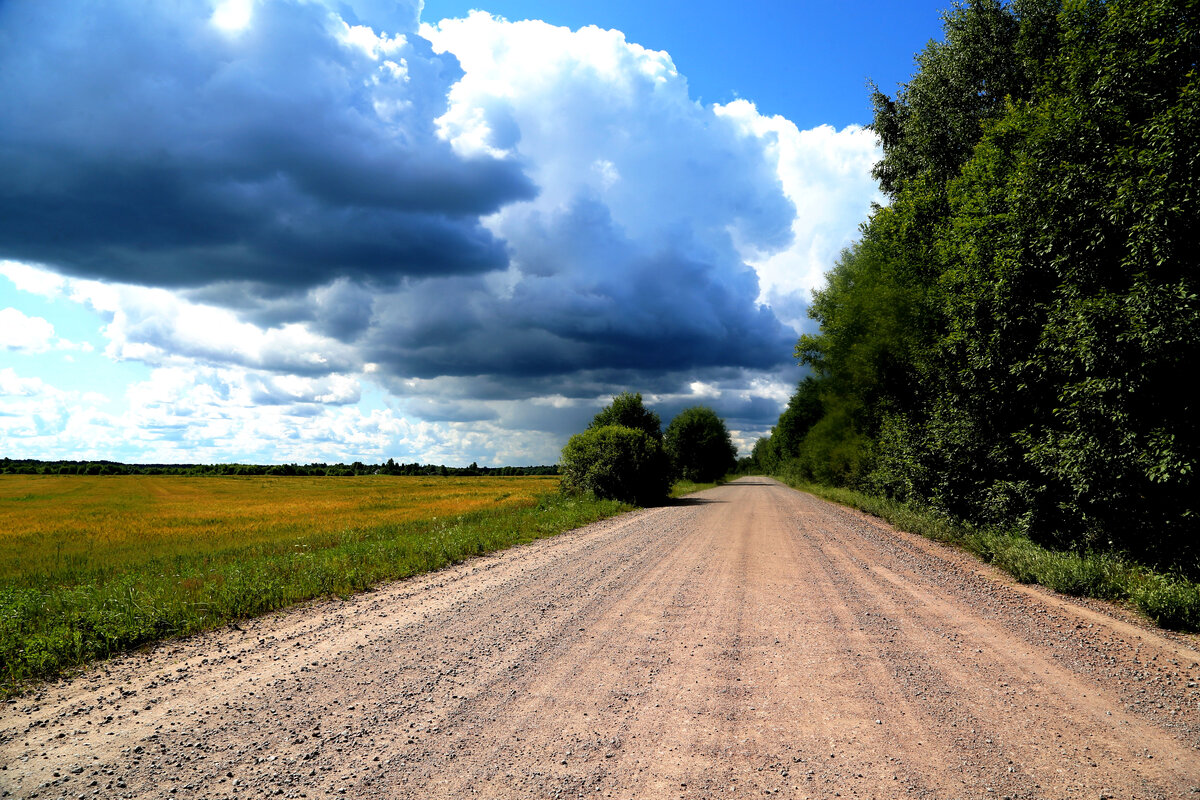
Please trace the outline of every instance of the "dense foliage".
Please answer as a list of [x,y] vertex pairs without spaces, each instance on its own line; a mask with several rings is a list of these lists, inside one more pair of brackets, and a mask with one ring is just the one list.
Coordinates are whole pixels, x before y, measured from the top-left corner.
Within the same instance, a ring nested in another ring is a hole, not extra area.
[[597,497],[642,505],[653,504],[666,498],[672,482],[671,464],[664,448],[660,421],[658,415],[644,407],[641,395],[625,392],[613,398],[613,402],[596,415],[588,429],[572,437],[562,451],[561,466],[562,490],[569,493],[591,493]]
[[640,430],[656,440],[661,441],[663,436],[661,426],[661,421],[657,413],[645,408],[641,394],[627,391],[613,397],[612,402],[596,414],[589,428],[594,429],[607,426],[620,426]]
[[1194,395],[1181,383],[1200,366],[1200,289],[1196,266],[1200,245],[1200,4],[1195,0],[1086,0],[1075,2],[974,0],[945,14],[945,41],[930,44],[917,60],[918,71],[894,99],[875,92],[875,126],[884,150],[875,172],[891,202],[863,225],[862,238],[842,255],[810,309],[821,330],[797,343],[797,358],[812,369],[769,437],[754,448],[759,468],[925,504],[960,519],[1019,530],[1044,543],[1079,550],[1122,550],[1195,574],[1198,558],[1195,472],[1200,441]]
[[695,406],[683,410],[672,419],[664,434],[664,445],[676,475],[686,480],[699,483],[711,482],[723,477],[735,468],[737,453],[724,422],[712,409],[702,406]]

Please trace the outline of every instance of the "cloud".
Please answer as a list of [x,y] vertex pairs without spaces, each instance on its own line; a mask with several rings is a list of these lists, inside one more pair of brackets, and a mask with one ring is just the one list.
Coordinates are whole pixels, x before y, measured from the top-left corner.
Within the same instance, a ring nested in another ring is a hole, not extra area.
[[860,128],[800,130],[785,118],[761,116],[749,101],[709,107],[694,101],[669,55],[628,41],[619,31],[509,21],[482,13],[419,27],[420,2],[185,1],[180,3],[67,8],[57,2],[0,5],[0,30],[10,31],[0,55],[0,259],[0,270],[18,289],[80,303],[102,315],[109,358],[146,362],[155,377],[129,392],[130,415],[109,418],[131,450],[155,454],[222,453],[274,461],[337,452],[424,460],[553,461],[562,442],[618,390],[642,391],[667,419],[684,406],[705,403],[727,417],[741,448],[772,423],[798,377],[790,356],[812,289],[855,233],[876,193],[869,172],[878,152],[874,136]]
[[13,350],[35,353],[44,352],[51,348],[54,331],[53,325],[42,317],[29,317],[19,310],[11,307],[0,309],[0,347]]
[[7,3],[0,6],[0,28],[9,32],[0,51],[0,175],[0,255],[45,263],[67,273],[115,281],[167,287],[203,286],[216,281],[237,281],[253,292],[327,284],[339,276],[387,284],[411,275],[470,274],[504,267],[504,248],[478,221],[507,202],[532,196],[534,189],[515,160],[459,155],[440,137],[434,121],[445,109],[447,89],[462,75],[454,56],[435,54],[415,30],[419,4],[359,2],[335,5],[345,14],[382,30],[350,23],[322,5],[295,0],[232,5],[249,10],[244,30],[215,25],[213,5],[195,0],[178,3],[123,4]]
[[13,368],[2,368],[0,372],[0,396],[11,397],[28,397],[40,394],[48,388],[44,381],[38,378],[23,378],[18,375]]
[[801,131],[793,122],[777,115],[766,118],[748,100],[736,100],[723,106],[714,106],[714,112],[764,142],[775,165],[784,193],[794,204],[797,211],[791,223],[792,243],[786,248],[765,251],[751,242],[739,241],[739,249],[758,274],[761,288],[760,301],[770,304],[778,317],[797,329],[808,325],[804,318],[811,291],[822,285],[840,252],[858,238],[858,222],[867,219],[872,202],[885,202],[870,172],[882,154],[875,133],[858,125],[839,130],[827,125]]
[[86,282],[78,282],[76,291],[102,309],[106,301],[111,302],[111,321],[103,330],[109,341],[106,353],[116,359],[134,359],[157,365],[194,361],[211,365],[233,365],[271,371],[296,376],[320,376],[340,372],[357,372],[362,366],[356,351],[339,340],[324,336],[302,324],[291,323],[267,327],[243,321],[232,311],[218,306],[192,302],[165,290],[122,285],[91,286],[105,291],[109,297],[88,295]]
[[66,280],[61,276],[42,268],[10,260],[0,260],[0,274],[9,279],[17,290],[34,294],[47,298],[61,297]]
[[17,308],[0,308],[0,348],[27,354],[40,354],[51,350],[91,352],[94,348],[89,342],[76,342],[54,335],[54,325],[42,317],[29,317]]
[[[133,383],[124,392],[124,411],[105,411],[110,399],[94,393],[63,390],[40,378],[20,376],[13,368],[0,368],[0,434],[8,457],[107,459],[154,463],[362,461],[402,460],[468,463],[478,457],[475,446],[488,445],[501,462],[508,456],[495,430],[487,436],[445,425],[410,420],[390,409],[363,409],[348,402],[359,389],[356,381],[343,377],[324,384],[338,396],[320,396],[320,382],[296,385],[281,384],[253,370],[191,366],[155,367],[146,380]],[[264,403],[260,393],[265,387],[297,402]]]
[[463,20],[448,20],[420,29],[438,53],[455,53],[466,73],[451,89],[449,108],[437,122],[442,133],[462,156],[487,154],[519,160],[540,190],[536,197],[508,204],[484,219],[488,229],[506,244],[510,264],[503,274],[409,281],[402,294],[376,304],[373,328],[361,342],[367,359],[400,378],[475,377],[480,388],[499,378],[514,392],[537,397],[548,378],[569,393],[599,372],[621,372],[637,383],[667,372],[683,378],[708,369],[763,369],[787,362],[794,333],[759,303],[757,273],[740,256],[738,241],[769,252],[790,244],[795,207],[784,193],[773,158],[759,137],[692,100],[668,55],[627,42],[621,32],[588,28],[572,31],[538,22],[510,22],[478,12]]

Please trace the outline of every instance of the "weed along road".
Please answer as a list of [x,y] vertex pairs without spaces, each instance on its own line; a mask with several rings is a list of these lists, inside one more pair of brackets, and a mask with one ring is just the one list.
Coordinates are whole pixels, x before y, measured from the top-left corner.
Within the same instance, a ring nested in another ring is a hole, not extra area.
[[1017,585],[970,558],[763,479],[743,479],[668,507],[640,511],[345,600],[326,601],[111,661],[5,704],[0,719],[0,792],[10,797],[329,797],[366,798],[556,797],[1183,798],[1200,794],[1200,654],[1196,638],[1154,631],[1124,614]]

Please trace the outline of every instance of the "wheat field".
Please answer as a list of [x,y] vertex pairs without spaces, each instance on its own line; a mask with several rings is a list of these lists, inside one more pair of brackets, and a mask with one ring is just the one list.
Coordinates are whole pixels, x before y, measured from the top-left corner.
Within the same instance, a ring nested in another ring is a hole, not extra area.
[[558,477],[532,476],[425,477],[409,476],[308,477],[68,476],[0,475],[0,695],[20,691],[29,681],[115,653],[328,595],[344,595],[515,544],[553,535],[623,511],[627,506],[589,497],[566,497],[558,492]]
[[74,572],[90,573],[107,566],[121,568],[151,559],[292,541],[299,544],[338,538],[341,534],[386,525],[450,517],[484,509],[531,505],[538,495],[558,489],[558,477],[272,477],[102,476],[0,475],[0,581],[40,579],[59,584],[72,582]]

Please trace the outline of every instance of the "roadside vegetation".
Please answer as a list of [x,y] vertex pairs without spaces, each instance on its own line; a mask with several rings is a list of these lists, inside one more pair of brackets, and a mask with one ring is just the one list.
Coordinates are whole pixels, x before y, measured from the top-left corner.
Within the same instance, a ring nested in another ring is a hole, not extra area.
[[712,409],[704,406],[695,406],[683,410],[672,419],[664,434],[664,446],[671,460],[675,475],[681,479],[701,483],[713,482],[731,472],[736,466],[737,453],[725,424]]
[[628,509],[620,502],[559,494],[556,478],[216,478],[156,476],[4,476],[0,486],[0,694],[18,691],[24,682],[170,637],[185,635],[323,596],[344,596],[392,580],[432,570],[481,554],[575,528]]
[[724,423],[710,408],[700,406],[684,409],[672,420],[664,435],[658,414],[646,408],[640,393],[624,392],[614,397],[611,403],[599,412],[586,430],[572,437],[563,449],[561,461],[562,489],[567,494],[588,494],[638,505],[654,505],[681,494],[706,488],[735,468],[736,452]]
[[640,394],[625,392],[613,398],[612,403],[600,411],[586,430],[570,438],[563,450],[560,464],[563,492],[575,495],[588,495],[640,505],[653,505],[668,496],[673,476],[669,458],[664,448],[660,420],[657,414],[645,408]]
[[1021,583],[1042,585],[1068,595],[1106,600],[1133,607],[1161,626],[1184,630],[1200,630],[1200,583],[1178,574],[1168,574],[1152,569],[1124,554],[1106,551],[1052,550],[1017,532],[976,526],[949,518],[937,510],[851,489],[791,481],[794,487],[834,502],[864,511],[885,520],[899,529],[964,549],[1013,576]]
[[726,482],[724,478],[707,482],[696,482],[683,479],[677,480],[672,486],[669,497],[673,499],[697,492],[717,487]]
[[1200,372],[1200,225],[1200,69],[1200,18],[1195,1],[1157,0],[1064,3],[1047,0],[971,0],[946,12],[943,41],[930,43],[917,58],[917,71],[895,97],[874,91],[874,127],[884,152],[874,171],[889,202],[863,224],[861,239],[844,252],[809,309],[820,331],[800,338],[794,354],[809,370],[770,435],[756,443],[750,467],[828,493],[843,490],[848,502],[940,538],[953,539],[1019,577],[1072,593],[1129,601],[1165,625],[1200,630],[1200,518],[1197,513],[1200,415],[1184,377]]

